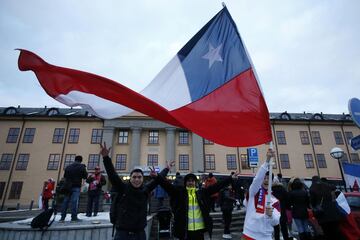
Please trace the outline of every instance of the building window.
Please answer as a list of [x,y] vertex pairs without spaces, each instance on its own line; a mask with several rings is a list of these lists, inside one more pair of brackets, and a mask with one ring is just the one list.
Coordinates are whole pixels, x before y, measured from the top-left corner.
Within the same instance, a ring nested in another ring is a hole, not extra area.
[[50,154],[49,156],[48,167],[47,165],[47,170],[57,170],[59,165],[60,159],[60,154]]
[[353,133],[351,132],[345,132],[345,136],[347,144],[350,145],[350,141],[353,137]]
[[281,154],[279,155],[280,161],[280,165],[282,169],[290,169],[290,165],[289,156],[288,154]]
[[179,157],[179,170],[189,170],[189,155],[185,154],[180,154]]
[[63,128],[55,128],[54,131],[52,143],[61,143],[63,142],[65,129]]
[[227,165],[227,169],[229,170],[233,170],[235,169],[236,171],[237,167],[236,160],[236,155],[234,154],[228,154],[226,155]]
[[215,155],[213,154],[206,154],[205,157],[205,170],[215,170]]
[[94,170],[96,166],[99,166],[100,160],[100,155],[98,154],[89,154],[88,167],[87,165],[88,170]]
[[0,199],[4,198],[3,197],[5,186],[5,182],[0,182]]
[[360,163],[360,161],[358,153],[352,153],[350,154],[351,158],[351,161],[354,163]]
[[157,130],[150,130],[149,133],[149,139],[148,143],[151,144],[159,144],[159,131]]
[[205,139],[204,139],[204,144],[207,145],[212,145],[215,143],[209,140]]
[[3,153],[0,162],[0,170],[10,170],[11,163],[13,158],[13,154]]
[[250,169],[250,167],[248,161],[247,154],[241,154],[240,156],[241,164],[241,168],[244,169]]
[[312,154],[304,154],[304,156],[305,164],[306,168],[314,168],[314,163]]
[[343,145],[344,143],[342,135],[340,131],[334,131],[333,134],[334,132],[335,143],[338,145]]
[[349,162],[348,157],[346,153],[344,153],[342,157],[341,159],[340,157],[340,161],[345,162]]
[[148,154],[147,163],[148,166],[158,166],[158,155],[156,154]]
[[35,132],[36,129],[34,128],[26,128],[25,131],[23,138],[23,143],[32,143],[34,138]]
[[185,145],[189,144],[189,132],[185,131],[180,131],[179,134],[179,144],[181,145]]
[[127,156],[126,154],[117,154],[116,156],[115,169],[118,170],[126,170],[126,166]]
[[316,157],[319,169],[320,168],[327,168],[327,166],[325,156],[324,154],[316,154]]
[[29,160],[29,156],[31,155],[27,154],[19,154],[18,159],[16,166],[16,170],[26,170],[27,168],[27,167]]
[[311,134],[313,143],[315,144],[313,145],[321,145],[322,143],[320,135],[320,132],[318,131],[312,131]]
[[10,128],[8,133],[7,140],[6,142],[9,143],[16,143],[19,135],[20,129],[21,128]]
[[12,183],[9,195],[9,199],[20,199],[20,197],[23,185],[23,182],[15,182],[17,181],[13,182]]
[[98,144],[102,143],[103,131],[103,129],[93,129],[92,132],[91,140],[91,144]]
[[75,144],[78,143],[79,139],[80,129],[78,128],[71,128],[69,132],[68,144],[69,143]]
[[119,135],[118,142],[120,144],[127,144],[128,142],[128,138],[129,132],[127,131],[119,131]]
[[307,131],[300,131],[300,137],[302,145],[309,145],[310,143],[309,135]]
[[64,165],[64,169],[68,166],[74,162],[76,155],[74,154],[66,154],[65,157]]
[[276,135],[277,139],[279,145],[286,145],[286,141],[285,132],[283,131],[276,131]]

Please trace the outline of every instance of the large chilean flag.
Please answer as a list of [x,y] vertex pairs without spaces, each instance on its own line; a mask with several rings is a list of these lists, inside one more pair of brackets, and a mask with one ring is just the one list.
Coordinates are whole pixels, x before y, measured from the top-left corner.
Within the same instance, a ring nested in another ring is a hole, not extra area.
[[159,120],[176,126],[188,129],[201,136],[216,143],[227,146],[254,146],[271,141],[272,137],[268,110],[258,82],[250,59],[235,24],[225,6],[221,11],[212,18],[169,62],[142,92],[138,93],[116,82],[97,75],[76,70],[50,65],[33,53],[25,50],[20,50],[19,63],[19,69],[23,71],[30,70],[34,72],[45,91],[52,97],[68,106],[80,106],[101,118],[116,118],[135,110]]

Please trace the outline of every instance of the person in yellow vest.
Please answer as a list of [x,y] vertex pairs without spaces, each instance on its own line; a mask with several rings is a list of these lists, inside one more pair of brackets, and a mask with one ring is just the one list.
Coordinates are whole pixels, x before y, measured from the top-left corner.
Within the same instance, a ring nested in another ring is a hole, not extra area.
[[[208,232],[211,238],[213,226],[211,217],[209,213],[211,208],[210,203],[210,196],[215,193],[219,192],[223,188],[232,183],[232,177],[230,176],[224,180],[206,188],[198,189],[196,188],[198,179],[193,173],[189,173],[184,178],[184,186],[177,186],[173,185],[162,176],[159,179],[159,183],[169,195],[171,207],[174,214],[174,228],[173,230],[174,236],[182,240],[204,240],[204,232]],[[238,173],[231,175],[235,178],[237,178]]]

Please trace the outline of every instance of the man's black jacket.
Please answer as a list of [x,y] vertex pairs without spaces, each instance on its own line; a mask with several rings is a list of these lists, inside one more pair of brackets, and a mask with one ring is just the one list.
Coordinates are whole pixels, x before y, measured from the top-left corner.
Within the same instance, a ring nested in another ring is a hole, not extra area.
[[[133,232],[138,232],[144,230],[147,223],[147,203],[151,192],[157,185],[157,181],[158,177],[152,180],[138,188],[134,188],[130,183],[124,183],[120,178],[116,172],[112,163],[111,159],[108,157],[104,157],[103,160],[105,168],[112,186],[113,191],[120,195],[120,200],[116,208],[116,221],[115,225],[117,229]],[[163,174],[164,170],[163,171],[159,174]]]
[[82,184],[82,179],[86,179],[88,174],[86,170],[86,166],[85,165],[75,161],[75,162],[66,167],[64,175],[64,177],[72,182],[72,187],[76,187],[80,188]]
[[[178,238],[183,239],[186,237],[188,224],[188,193],[184,182],[184,186],[175,186],[165,179],[164,174],[159,175],[159,183],[165,190],[169,194],[171,203],[172,210],[174,215],[174,236]],[[203,218],[205,225],[204,232],[209,232],[210,237],[212,235],[213,223],[212,219],[209,213],[210,211],[210,207],[209,200],[211,195],[220,191],[224,187],[231,183],[232,179],[230,176],[223,181],[220,181],[213,185],[207,188],[203,188],[196,191],[196,195],[197,199]],[[168,169],[164,169],[166,172],[167,175]]]

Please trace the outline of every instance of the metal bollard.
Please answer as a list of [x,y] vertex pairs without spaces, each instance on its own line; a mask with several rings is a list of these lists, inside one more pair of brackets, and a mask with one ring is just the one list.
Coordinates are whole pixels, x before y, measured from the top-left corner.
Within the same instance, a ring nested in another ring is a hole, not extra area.
[[32,198],[29,208],[29,210],[32,210],[34,202],[34,200]]

